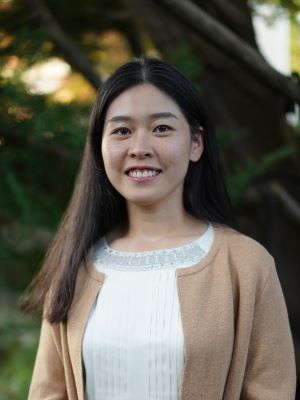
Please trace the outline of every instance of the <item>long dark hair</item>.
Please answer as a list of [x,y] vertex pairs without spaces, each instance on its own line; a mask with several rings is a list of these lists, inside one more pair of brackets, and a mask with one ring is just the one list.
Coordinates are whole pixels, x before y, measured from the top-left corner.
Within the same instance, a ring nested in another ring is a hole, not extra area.
[[31,312],[44,306],[45,297],[51,287],[51,298],[45,314],[51,323],[66,321],[69,308],[72,302],[78,269],[82,262],[86,266],[87,254],[91,246],[102,236],[106,234],[116,225],[126,221],[127,215],[125,199],[114,189],[106,175],[101,154],[102,131],[107,110],[112,101],[120,94],[131,87],[147,83],[155,86],[167,94],[177,103],[189,124],[192,138],[199,134],[199,127],[203,128],[204,150],[199,162],[190,162],[184,184],[183,202],[186,211],[197,218],[215,223],[231,225],[231,209],[224,183],[217,142],[212,128],[195,85],[175,67],[159,59],[143,57],[128,62],[115,71],[98,90],[91,117],[82,160],[70,202],[63,216],[57,231],[46,253],[42,267],[39,273],[30,285],[22,301],[21,308],[26,312]]

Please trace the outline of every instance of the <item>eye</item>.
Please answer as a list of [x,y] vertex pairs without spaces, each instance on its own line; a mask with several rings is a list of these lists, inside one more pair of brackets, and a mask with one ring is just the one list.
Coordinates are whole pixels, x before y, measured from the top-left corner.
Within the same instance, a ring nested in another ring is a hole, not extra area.
[[117,129],[112,132],[112,134],[116,134],[120,136],[124,136],[128,134],[129,133],[129,129],[125,127],[121,127]]
[[165,125],[160,125],[158,126],[154,129],[154,130],[160,133],[162,133],[166,132],[170,130],[171,130],[173,129],[169,126]]

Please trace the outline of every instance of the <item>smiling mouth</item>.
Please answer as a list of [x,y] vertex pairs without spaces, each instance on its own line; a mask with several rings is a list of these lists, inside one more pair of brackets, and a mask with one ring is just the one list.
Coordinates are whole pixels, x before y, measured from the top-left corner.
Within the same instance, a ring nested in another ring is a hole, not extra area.
[[146,170],[141,170],[135,169],[127,172],[127,175],[134,178],[149,178],[154,177],[160,174],[161,172],[161,170],[150,170],[152,169]]

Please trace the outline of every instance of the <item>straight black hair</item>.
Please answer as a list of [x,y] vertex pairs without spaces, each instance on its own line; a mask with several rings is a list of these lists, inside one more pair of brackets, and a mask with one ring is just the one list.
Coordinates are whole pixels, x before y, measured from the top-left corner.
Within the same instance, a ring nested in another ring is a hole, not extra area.
[[115,226],[127,220],[126,201],[113,187],[107,177],[101,153],[102,132],[108,107],[117,96],[128,89],[138,85],[149,84],[153,85],[165,93],[178,104],[189,125],[192,138],[196,138],[200,131],[203,136],[204,150],[198,162],[190,162],[184,183],[183,198],[184,207],[188,213],[201,220],[218,224],[231,225],[231,205],[225,187],[218,146],[212,125],[205,110],[198,91],[194,84],[175,67],[161,60],[154,58],[144,57],[127,62],[115,71],[98,90],[92,112],[82,160],[70,202],[46,254],[40,271],[28,288],[21,303],[21,308],[26,312],[34,311],[44,305],[46,295],[51,287],[51,294],[45,314],[50,323],[66,321],[68,312],[72,302],[77,274],[81,263],[86,267],[88,250],[99,238],[106,234]]

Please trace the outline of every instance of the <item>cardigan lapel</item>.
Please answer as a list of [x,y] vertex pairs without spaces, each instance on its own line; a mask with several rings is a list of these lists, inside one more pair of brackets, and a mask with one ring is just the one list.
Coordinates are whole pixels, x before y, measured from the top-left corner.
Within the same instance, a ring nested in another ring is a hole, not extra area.
[[185,359],[182,384],[180,390],[180,400],[203,399],[221,399],[226,382],[227,372],[230,366],[234,342],[234,319],[232,283],[228,268],[226,251],[219,251],[223,231],[216,229],[214,242],[210,251],[205,258],[193,267],[177,270],[177,284],[182,324],[184,336],[184,351]]
[[105,276],[104,274],[100,273],[93,274],[93,278],[89,275],[93,267],[92,262],[92,252],[93,248],[91,248],[87,257],[87,268],[83,265],[80,266],[74,295],[74,301],[68,315],[67,330],[67,336],[69,351],[74,377],[76,388],[78,396],[78,400],[84,400],[84,386],[83,379],[82,356],[82,340],[87,322],[91,309],[102,286]]

